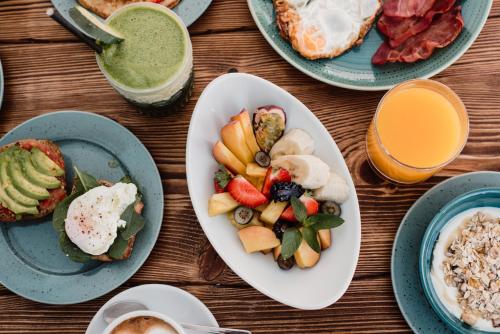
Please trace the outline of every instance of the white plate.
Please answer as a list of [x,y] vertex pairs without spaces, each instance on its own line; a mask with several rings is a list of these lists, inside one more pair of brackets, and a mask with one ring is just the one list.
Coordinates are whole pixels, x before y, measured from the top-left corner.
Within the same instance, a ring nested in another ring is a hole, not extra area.
[[[218,327],[218,323],[208,308],[199,300],[196,297],[185,291],[172,286],[157,284],[149,284],[135,287],[124,291],[110,299],[96,314],[87,328],[86,334],[102,334],[107,325],[102,316],[103,310],[111,304],[119,301],[132,300],[140,302],[145,305],[151,310],[163,313],[178,322]],[[186,330],[187,334],[193,334],[198,332]]]
[[[190,196],[197,216],[203,229],[214,248],[229,267],[245,281],[264,294],[284,304],[301,309],[319,309],[329,306],[339,299],[347,289],[352,279],[358,259],[361,235],[361,225],[359,207],[355,188],[348,169],[341,153],[331,136],[314,114],[297,99],[281,88],[263,79],[252,75],[240,73],[224,74],[210,83],[200,97],[193,113],[188,134],[186,157],[187,178]],[[212,155],[212,146],[220,138],[219,131],[229,120],[231,116],[237,114],[243,107],[253,111],[260,106],[273,104],[283,107],[287,115],[287,129],[302,128],[312,136],[316,145],[315,154],[325,161],[335,171],[346,179],[350,189],[350,197],[342,206],[342,216],[347,222],[333,231],[333,246],[322,254],[320,262],[313,268],[306,270],[295,268],[290,271],[281,271],[270,255],[256,254],[246,254],[240,242],[235,229],[228,221],[225,215],[214,217],[208,217],[208,199],[213,193],[213,174],[217,167],[217,163]]]

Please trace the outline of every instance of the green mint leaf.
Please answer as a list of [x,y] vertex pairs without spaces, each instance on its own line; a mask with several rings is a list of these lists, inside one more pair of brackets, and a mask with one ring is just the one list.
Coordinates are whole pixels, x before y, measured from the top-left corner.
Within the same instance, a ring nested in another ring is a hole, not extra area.
[[281,257],[285,260],[291,257],[299,247],[302,241],[302,235],[297,228],[288,228],[285,232],[283,236],[281,252]]
[[215,171],[215,179],[218,184],[221,188],[225,188],[231,179],[232,177],[231,175],[223,165],[221,165],[220,164],[219,169],[216,173]]
[[94,177],[89,174],[86,173],[81,171],[76,167],[74,169],[77,176],[83,187],[84,191],[85,192],[89,191],[89,190],[94,188],[100,186],[100,185]]
[[144,218],[135,211],[135,203],[131,203],[125,210],[122,214],[120,219],[126,221],[126,225],[124,229],[120,232],[121,237],[125,240],[129,240],[133,236],[137,234],[141,230],[142,230],[145,224]]
[[82,251],[79,247],[72,243],[68,236],[67,236],[65,232],[61,232],[59,236],[59,240],[60,246],[63,252],[73,261],[83,263],[90,261],[92,259],[91,255],[88,254]]
[[317,231],[324,229],[328,229],[335,228],[340,226],[344,223],[343,219],[337,216],[328,214],[317,214],[317,215],[309,217],[306,219],[308,220],[307,225],[313,228]]
[[294,197],[291,198],[291,203],[295,217],[299,222],[303,222],[307,217],[307,210],[305,206],[298,198]]
[[320,245],[317,238],[317,231],[310,227],[304,227],[302,230],[302,235],[304,239],[307,243],[316,253],[320,253],[321,249]]

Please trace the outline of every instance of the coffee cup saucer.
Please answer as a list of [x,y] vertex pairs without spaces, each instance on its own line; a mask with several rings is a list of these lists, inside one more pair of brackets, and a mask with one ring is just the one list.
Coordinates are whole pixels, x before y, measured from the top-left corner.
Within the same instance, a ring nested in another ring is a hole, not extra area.
[[[148,284],[131,288],[118,294],[105,303],[94,316],[87,329],[85,334],[99,334],[103,332],[107,325],[102,315],[104,310],[113,303],[129,300],[137,301],[147,306],[150,310],[162,313],[180,323],[187,323],[218,327],[218,323],[213,315],[210,311],[201,301],[191,294],[178,288],[172,286],[159,284]],[[186,334],[193,334],[196,332],[187,330]]]

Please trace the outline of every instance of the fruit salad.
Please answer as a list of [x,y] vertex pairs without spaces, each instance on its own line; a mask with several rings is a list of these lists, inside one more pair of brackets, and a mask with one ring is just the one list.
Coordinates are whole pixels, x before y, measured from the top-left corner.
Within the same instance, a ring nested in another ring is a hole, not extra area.
[[248,253],[260,252],[264,254],[272,254],[280,269],[288,270],[296,265],[302,269],[314,267],[319,261],[321,253],[332,246],[332,229],[343,224],[341,204],[349,197],[349,188],[346,181],[318,157],[314,155],[315,143],[309,134],[300,128],[286,129],[287,117],[283,108],[272,105],[259,107],[252,115],[245,109],[231,118],[230,122],[222,128],[220,133],[221,139],[213,146],[213,155],[219,166],[214,175],[214,193],[209,200],[208,212],[210,216],[227,215],[228,220],[236,229],[244,250]]

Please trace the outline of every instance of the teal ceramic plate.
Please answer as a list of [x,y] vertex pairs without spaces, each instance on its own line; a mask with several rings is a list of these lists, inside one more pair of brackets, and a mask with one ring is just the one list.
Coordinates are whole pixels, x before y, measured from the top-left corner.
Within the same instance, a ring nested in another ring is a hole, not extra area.
[[[419,260],[419,268],[420,280],[425,294],[430,304],[438,315],[449,327],[454,329],[456,333],[463,334],[487,334],[489,332],[473,328],[462,321],[451,312],[446,307],[441,300],[432,283],[431,272],[433,258],[434,248],[442,230],[455,216],[468,211],[471,216],[480,210],[476,209],[483,207],[500,208],[500,188],[483,188],[458,196],[446,204],[433,219],[428,226],[422,239]],[[464,216],[461,221],[465,220]]]
[[455,333],[444,325],[427,301],[420,283],[419,272],[419,257],[421,242],[428,225],[443,206],[455,198],[470,191],[482,188],[500,187],[500,173],[494,172],[474,172],[451,178],[435,186],[429,190],[411,207],[402,221],[396,236],[393,247],[391,263],[391,271],[393,288],[400,310],[411,328],[416,334]]
[[[186,26],[189,26],[195,22],[206,10],[209,6],[212,0],[181,0],[179,4],[173,9],[175,13],[181,17]],[[77,0],[51,0],[54,6],[65,18],[67,20],[74,24],[68,13],[69,9],[73,7],[77,4]]]
[[386,90],[401,82],[417,78],[429,78],[444,70],[464,54],[478,36],[487,19],[493,0],[459,0],[463,7],[462,13],[464,18],[465,24],[464,30],[453,44],[434,53],[430,59],[413,64],[390,64],[382,66],[372,66],[371,61],[372,56],[383,41],[382,37],[375,28],[370,31],[362,45],[341,56],[331,60],[321,60],[311,61],[304,58],[294,51],[288,43],[282,39],[276,26],[272,0],[247,0],[252,15],[261,32],[272,47],[288,62],[302,72],[316,79],[335,86],[359,90]]
[[128,130],[119,124],[107,118],[95,114],[73,111],[66,111],[46,114],[32,119],[20,125],[9,132],[0,140],[0,146],[25,138],[49,139],[56,142],[61,148],[66,165],[67,179],[71,185],[73,165],[101,179],[117,182],[123,175],[130,175],[134,180],[143,194],[145,206],[143,214],[146,221],[145,227],[137,236],[132,255],[128,260],[105,263],[94,261],[84,264],[73,262],[66,257],[59,248],[58,236],[51,224],[51,216],[32,222],[27,221],[14,223],[0,224],[0,282],[10,290],[28,299],[50,304],[72,304],[94,299],[116,288],[132,276],[141,266],[149,255],[157,239],[161,227],[163,215],[163,191],[158,169],[150,154],[140,141]]

